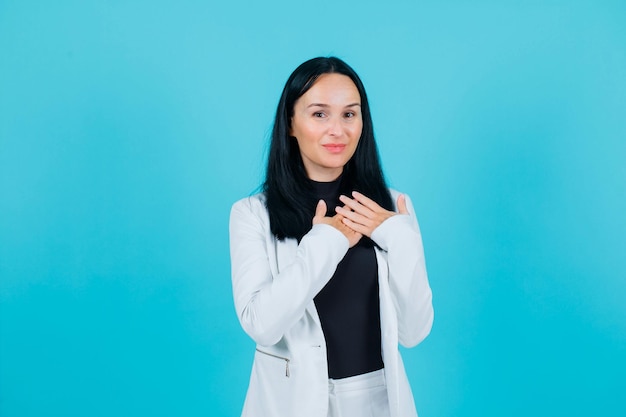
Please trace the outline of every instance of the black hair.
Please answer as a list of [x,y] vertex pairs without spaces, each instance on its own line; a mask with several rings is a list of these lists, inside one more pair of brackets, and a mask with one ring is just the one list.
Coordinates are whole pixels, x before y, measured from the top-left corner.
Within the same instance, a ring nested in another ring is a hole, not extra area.
[[355,71],[341,59],[334,57],[317,57],[302,63],[288,78],[279,101],[273,127],[265,181],[263,185],[270,222],[271,231],[278,239],[293,238],[301,239],[312,227],[312,220],[317,202],[313,196],[311,183],[307,176],[297,142],[290,136],[291,122],[296,101],[309,90],[321,75],[335,73],[347,76],[353,81],[360,95],[363,126],[361,136],[354,154],[344,167],[341,177],[341,191],[345,194],[355,190],[369,197],[387,210],[393,210],[392,200],[385,181],[375,140],[370,110],[364,86]]

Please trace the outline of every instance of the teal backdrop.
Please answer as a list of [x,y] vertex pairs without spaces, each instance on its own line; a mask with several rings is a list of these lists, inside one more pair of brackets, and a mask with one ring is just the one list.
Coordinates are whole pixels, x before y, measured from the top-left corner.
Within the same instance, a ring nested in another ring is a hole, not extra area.
[[238,416],[244,399],[255,346],[239,326],[232,302],[228,245],[228,213],[233,202],[254,192],[262,180],[272,117],[284,82],[296,65],[314,56],[335,55],[347,60],[362,77],[370,97],[378,142],[389,183],[412,196],[421,224],[435,306],[435,325],[426,342],[403,353],[421,417],[580,416],[624,417],[626,411],[626,3],[619,1],[534,0],[301,2],[297,1],[65,1],[0,0],[0,415],[4,417],[82,416]]

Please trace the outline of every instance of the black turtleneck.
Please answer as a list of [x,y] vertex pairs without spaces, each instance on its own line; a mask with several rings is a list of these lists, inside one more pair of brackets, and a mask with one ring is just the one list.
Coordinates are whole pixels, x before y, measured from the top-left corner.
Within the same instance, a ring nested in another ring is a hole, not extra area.
[[[373,241],[364,236],[358,244],[348,250],[342,261],[338,265],[333,277],[314,299],[326,340],[329,377],[335,379],[358,375],[383,368],[381,351],[380,311],[377,264]],[[339,200],[342,177],[332,182],[319,182],[311,181],[317,200],[324,199],[328,209],[327,216],[335,215],[335,207],[342,204]]]

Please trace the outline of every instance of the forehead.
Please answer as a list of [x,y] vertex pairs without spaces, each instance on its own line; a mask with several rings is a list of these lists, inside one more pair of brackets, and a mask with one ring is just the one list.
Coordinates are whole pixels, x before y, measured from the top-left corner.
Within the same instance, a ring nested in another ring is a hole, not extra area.
[[360,94],[354,82],[346,75],[334,73],[320,75],[311,88],[298,99],[298,102],[329,104],[347,104],[360,103]]

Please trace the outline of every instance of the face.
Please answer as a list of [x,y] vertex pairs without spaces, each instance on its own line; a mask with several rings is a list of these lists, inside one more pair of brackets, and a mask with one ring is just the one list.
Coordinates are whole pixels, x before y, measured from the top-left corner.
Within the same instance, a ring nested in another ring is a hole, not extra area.
[[344,75],[332,73],[320,76],[310,89],[295,102],[290,134],[296,138],[307,175],[310,179],[321,182],[333,181],[342,173],[344,165],[348,162],[355,152],[363,127],[360,95],[356,86],[350,78]]

